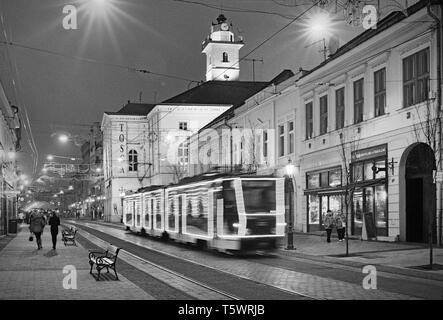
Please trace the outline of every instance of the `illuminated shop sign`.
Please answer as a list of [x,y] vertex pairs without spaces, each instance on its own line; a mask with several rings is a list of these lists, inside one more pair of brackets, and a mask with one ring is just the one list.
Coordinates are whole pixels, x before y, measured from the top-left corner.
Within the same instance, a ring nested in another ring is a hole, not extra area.
[[385,145],[381,145],[364,149],[359,150],[352,152],[351,157],[351,161],[354,162],[362,161],[367,159],[371,159],[381,157],[383,157],[387,155],[387,144],[383,144]]

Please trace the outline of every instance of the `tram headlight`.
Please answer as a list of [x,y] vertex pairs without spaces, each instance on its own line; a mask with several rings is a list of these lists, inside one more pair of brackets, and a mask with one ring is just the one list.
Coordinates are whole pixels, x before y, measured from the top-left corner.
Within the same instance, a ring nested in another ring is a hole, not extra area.
[[240,226],[240,224],[238,223],[234,223],[231,225],[235,228],[239,228]]
[[251,235],[252,234],[252,230],[250,228],[246,228],[245,234],[247,235]]

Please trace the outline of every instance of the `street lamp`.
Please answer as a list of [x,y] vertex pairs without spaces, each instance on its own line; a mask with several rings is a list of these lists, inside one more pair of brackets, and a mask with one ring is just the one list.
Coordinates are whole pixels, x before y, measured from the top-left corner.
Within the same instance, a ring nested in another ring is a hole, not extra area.
[[293,239],[293,201],[292,196],[295,190],[295,178],[294,178],[296,169],[289,158],[288,163],[285,167],[285,182],[286,188],[288,195],[288,203],[289,207],[288,214],[288,229],[287,241],[288,241],[286,250],[294,250]]

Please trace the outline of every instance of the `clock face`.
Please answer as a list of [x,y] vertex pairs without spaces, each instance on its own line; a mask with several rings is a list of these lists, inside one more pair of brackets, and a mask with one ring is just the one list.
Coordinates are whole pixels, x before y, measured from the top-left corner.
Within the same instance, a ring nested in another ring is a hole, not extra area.
[[226,23],[222,23],[221,26],[221,30],[226,31],[229,29],[229,25]]

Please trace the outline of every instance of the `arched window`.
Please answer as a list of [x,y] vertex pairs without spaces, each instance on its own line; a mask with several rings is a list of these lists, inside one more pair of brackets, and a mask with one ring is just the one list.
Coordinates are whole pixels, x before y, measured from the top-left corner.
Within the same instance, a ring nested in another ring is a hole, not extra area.
[[129,171],[138,171],[138,155],[136,150],[130,150],[129,153]]
[[228,62],[228,54],[225,52],[223,52],[223,62]]

